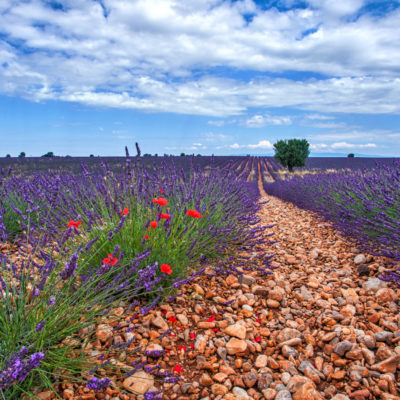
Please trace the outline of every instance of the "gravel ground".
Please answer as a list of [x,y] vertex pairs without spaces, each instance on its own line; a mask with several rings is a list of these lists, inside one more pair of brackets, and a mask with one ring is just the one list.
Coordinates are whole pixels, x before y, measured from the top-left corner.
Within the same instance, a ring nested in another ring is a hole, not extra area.
[[[389,260],[361,253],[327,223],[323,222],[311,214],[263,193],[262,201],[268,200],[260,214],[263,224],[273,224],[275,244],[250,250],[252,264],[259,267],[258,253],[275,254],[272,265],[279,267],[266,277],[255,269],[238,274],[206,276],[213,271],[210,266],[204,275],[184,287],[182,295],[172,303],[166,303],[131,322],[122,307],[113,311],[120,321],[103,321],[96,329],[97,341],[92,346],[102,348],[131,339],[129,334],[120,332],[132,323],[137,327],[131,334],[136,334],[136,339],[129,348],[114,361],[122,371],[111,378],[125,387],[129,395],[110,388],[102,394],[65,383],[59,393],[66,399],[92,399],[123,400],[143,398],[140,394],[148,390],[163,389],[163,399],[290,400],[335,399],[399,399],[400,334],[399,289],[376,278],[389,266]],[[137,354],[131,355],[128,350],[140,344],[149,351],[161,351],[161,357],[146,357],[149,364],[155,364],[181,378],[177,382],[162,384],[142,369],[124,380],[123,375],[138,358]],[[41,392],[40,399],[51,399],[52,395]],[[111,329],[119,324],[122,330]],[[162,335],[169,328],[169,334]]]

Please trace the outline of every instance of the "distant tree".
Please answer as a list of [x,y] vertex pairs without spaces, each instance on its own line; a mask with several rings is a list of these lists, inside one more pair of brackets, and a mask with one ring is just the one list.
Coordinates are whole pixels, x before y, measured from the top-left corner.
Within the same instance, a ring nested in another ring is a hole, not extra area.
[[201,156],[200,152],[198,155],[197,153],[197,157],[201,157]]
[[354,153],[350,153],[346,156],[349,158],[354,158],[355,156],[355,154]]
[[6,158],[11,158],[11,156],[12,155],[8,154],[7,153]]
[[91,157],[91,158],[95,156],[92,154],[91,153],[89,157]]
[[20,155],[19,153],[18,158],[25,158],[26,154],[25,152],[20,152]]
[[43,157],[54,157],[54,153],[52,152],[48,152],[45,154],[41,156]]
[[65,158],[73,158],[69,155],[66,155]]
[[280,140],[274,144],[275,155],[274,156],[276,160],[280,162],[283,166],[288,168],[289,171],[293,171],[293,167],[299,167],[304,166],[307,158],[310,152],[309,148],[309,144],[306,139],[291,139],[289,140]]
[[185,156],[185,153],[181,152],[183,153],[180,153],[180,156]]
[[156,157],[158,157],[158,154],[156,153],[153,155]]
[[152,155],[148,153],[146,153],[142,155],[144,156],[142,157],[149,157]]

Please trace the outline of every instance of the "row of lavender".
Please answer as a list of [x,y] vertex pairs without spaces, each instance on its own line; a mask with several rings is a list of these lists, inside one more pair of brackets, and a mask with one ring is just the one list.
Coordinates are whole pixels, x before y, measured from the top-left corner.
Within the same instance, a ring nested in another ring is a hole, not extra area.
[[[99,376],[99,370],[118,368],[109,362],[108,351],[116,359],[116,353],[129,350],[130,354],[138,354],[127,375],[146,368],[160,380],[172,381],[176,379],[170,372],[147,366],[141,350],[135,347],[135,320],[139,314],[145,314],[161,300],[172,300],[178,293],[180,286],[202,272],[201,266],[212,260],[220,260],[232,253],[232,248],[243,249],[263,241],[263,227],[257,226],[258,194],[256,184],[236,179],[238,170],[231,166],[238,161],[207,159],[199,165],[196,158],[187,158],[185,165],[177,165],[171,157],[147,167],[142,158],[127,157],[124,164],[112,170],[102,161],[102,174],[84,166],[81,175],[66,173],[61,169],[51,172],[32,172],[14,175],[12,169],[3,170],[0,179],[0,233],[2,241],[0,282],[0,398],[19,399],[24,394],[29,398],[35,398],[36,388],[55,390],[63,380],[87,382],[88,388],[101,390],[111,384],[110,379]],[[133,315],[125,326],[126,342],[116,343],[107,350],[93,351],[96,340],[94,325],[104,318],[111,321],[120,317],[113,312],[121,304]],[[188,266],[195,271],[189,277]],[[153,392],[148,398],[157,398]]]
[[[396,261],[400,261],[400,159],[386,159],[384,164],[373,160],[369,161],[364,168],[359,168],[362,162],[354,169],[340,169],[332,173],[324,172],[295,176],[288,180],[276,180],[272,182],[264,181],[264,188],[267,193],[293,203],[300,207],[319,213],[322,217],[331,222],[346,235],[357,243],[360,249],[388,257]],[[384,278],[400,282],[400,276],[399,271],[394,271]],[[328,158],[325,169],[332,168]],[[345,165],[336,160],[336,165]],[[320,162],[319,169],[324,166]]]

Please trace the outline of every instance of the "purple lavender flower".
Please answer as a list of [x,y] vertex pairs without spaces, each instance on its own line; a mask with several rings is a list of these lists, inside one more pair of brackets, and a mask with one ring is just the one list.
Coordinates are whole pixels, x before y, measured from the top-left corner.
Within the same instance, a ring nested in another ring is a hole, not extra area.
[[38,332],[44,331],[43,330],[45,324],[45,320],[43,320],[35,327],[35,331]]
[[86,385],[88,389],[93,390],[103,390],[110,386],[111,385],[111,381],[107,378],[100,379],[96,377],[91,377],[93,378],[90,378]]

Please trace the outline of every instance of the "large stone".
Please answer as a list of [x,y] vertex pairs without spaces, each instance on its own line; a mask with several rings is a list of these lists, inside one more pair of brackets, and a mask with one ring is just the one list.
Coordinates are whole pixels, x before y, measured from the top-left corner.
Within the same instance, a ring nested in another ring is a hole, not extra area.
[[256,361],[255,359],[255,364],[254,364],[256,368],[261,368],[266,367],[266,366],[268,362],[268,357],[266,355],[262,354],[260,355],[258,355]]
[[231,355],[244,352],[245,350],[246,352],[247,346],[248,346],[246,341],[235,338],[231,338],[229,342],[226,345],[227,352]]
[[354,263],[357,265],[361,264],[365,264],[366,262],[366,258],[364,254],[358,254],[354,259]]
[[127,390],[135,394],[143,395],[145,393],[154,385],[154,377],[141,369],[131,376],[127,378],[123,381],[123,387]]
[[205,373],[203,373],[200,378],[199,381],[200,384],[204,386],[210,386],[214,383],[212,378],[211,378],[209,374]]
[[289,390],[284,389],[279,391],[275,398],[275,400],[292,400],[292,398],[291,394]]
[[377,292],[378,290],[382,288],[386,288],[387,286],[386,282],[383,281],[377,278],[370,278],[365,282],[363,284],[363,289],[364,289],[369,292],[369,291],[373,292]]
[[392,289],[388,288],[382,288],[377,291],[375,296],[377,300],[380,304],[389,302],[394,301],[396,297],[395,293]]
[[223,396],[228,392],[228,388],[225,386],[221,384],[214,384],[211,386],[211,390],[214,395],[218,395]]
[[395,355],[379,363],[375,364],[371,366],[371,369],[374,370],[378,371],[382,373],[395,373],[400,361],[400,357],[399,355]]
[[291,339],[296,338],[301,338],[302,335],[300,331],[296,329],[290,328],[285,328],[280,332],[278,333],[277,342],[280,343],[285,342]]
[[189,322],[188,318],[183,314],[177,314],[176,316],[179,321],[183,326],[187,326]]
[[96,336],[101,342],[105,342],[105,341],[113,336],[113,331],[111,327],[111,326],[104,324],[99,324],[96,331]]
[[354,344],[348,341],[341,341],[343,342],[339,342],[335,347],[333,351],[334,353],[340,355],[338,356],[343,357],[345,353],[349,351],[353,348]]
[[224,330],[229,336],[233,336],[238,338],[241,339],[245,339],[246,337],[246,328],[242,325],[237,323],[232,325],[227,326]]
[[208,342],[208,336],[206,335],[198,335],[196,338],[195,344],[194,346],[196,350],[200,353],[204,353],[205,350]]
[[238,387],[234,387],[232,390],[233,395],[234,395],[237,400],[249,400],[250,398],[246,391],[242,388]]
[[159,328],[165,331],[166,330],[169,328],[167,322],[160,316],[156,316],[151,320],[151,324],[158,328]]
[[239,276],[239,282],[243,284],[245,284],[249,286],[253,285],[256,281],[257,280],[253,277],[249,275],[244,274]]
[[308,382],[301,386],[301,388],[293,394],[293,400],[322,400],[324,399],[316,389],[314,384],[310,382]]

